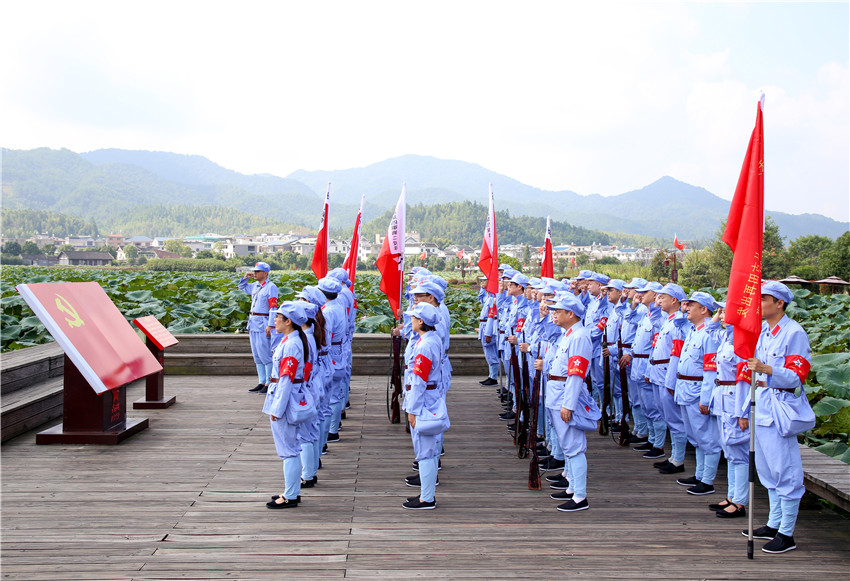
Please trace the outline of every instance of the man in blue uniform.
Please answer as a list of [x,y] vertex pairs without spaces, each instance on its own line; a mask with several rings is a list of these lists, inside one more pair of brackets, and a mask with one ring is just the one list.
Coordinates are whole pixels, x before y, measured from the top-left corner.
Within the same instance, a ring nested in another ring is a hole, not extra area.
[[487,378],[479,383],[484,386],[498,386],[499,363],[498,346],[498,334],[496,296],[486,290],[487,277],[479,277],[480,290],[479,297],[482,306],[479,318],[479,338],[482,343],[482,348],[488,365],[489,373]]
[[588,330],[592,343],[592,357],[589,370],[592,388],[592,395],[600,407],[602,402],[603,379],[602,344],[604,331],[613,306],[608,302],[607,293],[602,292],[603,287],[610,281],[609,277],[600,273],[593,272],[587,281],[587,293],[591,297],[584,316],[584,327]]
[[[272,356],[271,345],[271,337],[274,326],[274,319],[278,305],[278,288],[269,278],[270,266],[264,262],[257,262],[250,273],[246,273],[238,282],[238,288],[251,295],[251,304],[247,327],[254,361],[256,365],[259,381],[257,386],[249,390],[250,392],[267,393],[271,371]],[[249,282],[250,278],[254,278],[254,282]]]
[[[795,295],[784,284],[770,280],[761,286],[761,305],[764,322],[754,357],[747,361],[749,369],[757,374],[756,407],[754,422],[756,426],[755,457],[759,480],[768,491],[770,507],[767,524],[754,531],[754,538],[771,539],[761,550],[770,553],[783,553],[796,548],[793,533],[799,509],[800,500],[805,491],[801,456],[795,434],[782,435],[775,419],[775,410],[782,402],[796,397],[795,390],[801,388],[800,397],[806,398],[804,383],[811,366],[811,354],[808,336],[799,324],[784,313]],[[742,430],[748,427],[747,418],[743,417],[739,420]]]
[[[567,501],[557,507],[559,511],[571,512],[588,509],[587,488],[586,430],[594,429],[601,414],[586,389],[585,379],[592,350],[589,334],[582,324],[585,308],[578,298],[569,292],[559,296],[558,301],[548,307],[554,322],[564,331],[551,362],[547,385],[545,407],[566,459],[564,474],[569,484],[566,490],[550,495],[554,499]],[[533,365],[536,370],[542,370],[545,362],[538,358]]]

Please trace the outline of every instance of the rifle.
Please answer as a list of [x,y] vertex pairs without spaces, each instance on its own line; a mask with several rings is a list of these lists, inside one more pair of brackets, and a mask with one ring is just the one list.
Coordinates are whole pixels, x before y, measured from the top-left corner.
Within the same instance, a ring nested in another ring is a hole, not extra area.
[[392,336],[392,366],[390,380],[390,384],[392,388],[388,402],[390,421],[393,424],[400,423],[400,414],[399,399],[402,392],[402,366],[401,362],[402,340],[402,336]]
[[[536,370],[533,382],[531,397],[531,413],[528,432],[527,448],[531,450],[531,458],[529,469],[528,488],[531,490],[541,490],[541,485],[539,467],[539,459],[537,451],[537,443],[536,439],[541,386],[542,380],[542,370]],[[537,355],[540,355],[540,343],[538,343]]]
[[522,392],[521,379],[519,365],[515,347],[513,344],[509,343],[510,347],[510,362],[512,375],[514,382],[514,401],[516,408],[516,412],[514,436],[514,444],[518,445],[519,424],[521,409],[521,402]]
[[[603,436],[609,434],[609,419],[607,409],[611,402],[611,392],[610,383],[611,379],[610,366],[610,356],[607,357],[603,356],[603,367],[604,371],[603,380],[603,388],[601,418],[598,431],[599,435]],[[603,334],[603,340],[605,338]]]
[[[619,366],[618,362],[621,388],[622,404],[622,413],[619,440],[619,446],[628,446],[630,443],[630,429],[626,414],[631,414],[630,402],[628,392],[628,375],[625,366]],[[618,329],[618,354],[621,358],[623,352],[621,332]]]
[[[521,414],[518,413],[517,422],[518,458],[525,458],[528,453],[527,439],[530,437],[529,426],[530,422],[529,395],[531,391],[530,380],[530,373],[528,365],[528,358],[520,352],[523,358],[522,367],[522,398],[518,410],[522,410]],[[536,449],[536,441],[533,447]]]

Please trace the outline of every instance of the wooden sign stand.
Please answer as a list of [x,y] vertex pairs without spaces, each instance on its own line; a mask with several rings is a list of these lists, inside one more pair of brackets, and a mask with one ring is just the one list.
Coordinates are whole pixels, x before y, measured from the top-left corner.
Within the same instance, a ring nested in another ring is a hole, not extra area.
[[[133,404],[133,409],[164,409],[170,406],[176,402],[176,395],[166,399],[164,392],[164,370],[160,372],[147,376],[145,397],[135,401]],[[164,349],[160,348],[150,337],[146,337],[146,343],[147,347],[154,356],[159,364],[163,365]]]
[[147,428],[149,424],[148,418],[126,418],[126,384],[99,394],[95,392],[71,360],[66,355],[64,369],[64,394],[63,423],[36,434],[36,444],[105,444],[114,445]]

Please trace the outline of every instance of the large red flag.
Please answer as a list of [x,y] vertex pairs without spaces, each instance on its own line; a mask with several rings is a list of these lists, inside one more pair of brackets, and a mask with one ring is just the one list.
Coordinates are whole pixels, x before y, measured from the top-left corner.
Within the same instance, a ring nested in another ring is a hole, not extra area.
[[401,301],[402,283],[404,264],[406,207],[405,196],[405,186],[403,185],[400,197],[376,262],[381,275],[380,289],[386,294],[394,316],[400,320],[399,306]]
[[684,244],[679,242],[678,239],[677,234],[674,235],[674,240],[673,244],[676,249],[683,250],[684,248]]
[[343,268],[348,271],[349,279],[353,285],[355,280],[359,251],[359,245],[364,196],[362,194],[361,199],[360,209],[357,215],[353,232],[351,242],[347,256],[343,264]]
[[734,352],[740,357],[748,359],[754,356],[756,344],[762,327],[761,306],[761,280],[764,220],[764,155],[762,114],[763,96],[757,107],[756,124],[751,136],[747,151],[729,213],[722,240],[734,251],[726,304],[726,323],[734,326]]
[[551,234],[550,217],[547,216],[546,233],[544,245],[544,255],[541,264],[541,277],[554,278],[553,253],[551,239]]
[[317,237],[311,265],[313,271],[318,279],[324,278],[327,274],[328,270],[328,259],[327,255],[329,243],[328,214],[329,210],[329,202],[330,182],[329,182],[324,203],[323,212],[320,228]]
[[485,229],[483,242],[478,265],[483,274],[487,277],[487,283],[486,290],[491,293],[496,294],[499,292],[499,282],[498,267],[499,265],[495,210],[492,184],[489,185],[489,206],[487,223]]

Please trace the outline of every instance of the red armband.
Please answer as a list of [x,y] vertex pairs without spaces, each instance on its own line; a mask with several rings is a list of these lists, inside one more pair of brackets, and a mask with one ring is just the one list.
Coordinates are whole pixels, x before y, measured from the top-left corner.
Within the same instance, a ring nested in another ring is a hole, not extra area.
[[703,355],[703,371],[717,371],[716,357],[717,353],[708,353]]
[[312,368],[313,367],[311,363],[307,362],[306,362],[304,366],[304,377],[305,381],[309,380]]
[[293,357],[287,357],[281,360],[279,370],[279,378],[284,378],[282,377],[288,376],[290,380],[294,380],[296,375],[298,364],[298,360]]
[[488,311],[488,318],[497,318],[497,309],[495,305],[496,304],[492,305],[491,305]]
[[278,306],[278,297],[269,297],[268,301],[268,305],[269,309],[276,309]]
[[653,336],[651,347],[653,348],[656,346],[657,340],[659,333],[655,333]]
[[799,355],[790,355],[785,358],[784,367],[794,372],[799,378],[802,385],[805,381],[811,367],[810,362],[805,358]]
[[736,381],[743,381],[749,384],[752,382],[752,374],[748,366],[747,361],[743,361],[738,363],[737,362]]
[[673,357],[680,357],[684,342],[680,339],[673,339],[672,344],[672,348],[670,356]]
[[604,331],[605,328],[607,324],[608,319],[607,317],[603,317],[596,326],[598,329]]
[[568,376],[577,375],[584,379],[586,374],[589,363],[588,359],[581,356],[570,356],[568,362]]
[[516,334],[517,333],[521,333],[526,319],[525,318],[521,318],[517,320]]
[[415,358],[414,362],[413,373],[422,379],[422,380],[427,382],[429,377],[432,365],[432,361],[423,355],[419,353]]

